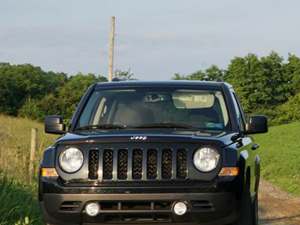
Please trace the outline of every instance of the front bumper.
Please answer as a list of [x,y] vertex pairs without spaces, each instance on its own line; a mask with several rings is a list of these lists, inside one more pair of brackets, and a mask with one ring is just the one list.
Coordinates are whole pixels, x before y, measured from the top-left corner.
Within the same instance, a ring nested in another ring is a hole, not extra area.
[[[43,200],[40,202],[44,217],[47,223],[60,225],[91,224],[136,224],[164,224],[168,223],[173,224],[184,224],[219,225],[232,223],[237,217],[237,202],[235,193],[227,192],[216,192],[214,193],[154,193],[134,194],[130,193],[116,194],[61,194],[49,193],[43,194]],[[97,202],[101,205],[101,210],[98,216],[94,217],[89,217],[85,212],[85,205],[90,202]],[[188,212],[183,216],[176,216],[172,210],[172,205],[178,201],[185,201],[188,205]]]

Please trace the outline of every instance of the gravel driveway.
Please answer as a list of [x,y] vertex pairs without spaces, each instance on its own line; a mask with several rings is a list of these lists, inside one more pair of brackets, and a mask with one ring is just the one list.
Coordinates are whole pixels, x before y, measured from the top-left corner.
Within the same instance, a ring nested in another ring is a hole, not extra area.
[[264,181],[261,182],[259,199],[260,208],[259,206],[260,212],[260,225],[300,225],[300,198],[296,198],[287,193],[282,191],[268,182]]

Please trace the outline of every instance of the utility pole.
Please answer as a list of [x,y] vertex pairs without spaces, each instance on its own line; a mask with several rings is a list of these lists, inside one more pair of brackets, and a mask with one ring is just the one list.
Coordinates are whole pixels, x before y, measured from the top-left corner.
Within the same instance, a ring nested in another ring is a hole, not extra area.
[[115,19],[114,15],[111,19],[111,30],[110,34],[109,51],[109,66],[108,77],[108,81],[111,82],[113,78],[114,62],[114,50],[115,34]]

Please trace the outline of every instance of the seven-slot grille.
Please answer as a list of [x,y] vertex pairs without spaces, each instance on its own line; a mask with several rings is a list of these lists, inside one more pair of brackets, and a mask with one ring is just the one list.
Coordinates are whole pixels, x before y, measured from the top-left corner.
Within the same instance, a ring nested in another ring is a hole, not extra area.
[[160,149],[150,148],[148,149],[113,149],[107,149],[97,150],[93,149],[89,151],[89,179],[96,180],[117,180],[121,181],[134,180],[159,180],[182,179],[186,179],[188,175],[187,158],[187,149]]

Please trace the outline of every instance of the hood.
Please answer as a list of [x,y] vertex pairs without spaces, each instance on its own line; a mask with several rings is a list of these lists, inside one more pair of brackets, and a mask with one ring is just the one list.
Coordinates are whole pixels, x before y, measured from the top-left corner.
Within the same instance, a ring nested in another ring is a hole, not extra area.
[[63,136],[58,139],[56,143],[59,144],[68,144],[91,143],[121,143],[134,142],[147,143],[151,142],[156,143],[180,142],[185,143],[197,143],[201,142],[218,144],[220,146],[227,146],[233,143],[232,142],[231,137],[237,133],[230,132],[221,132],[217,133],[213,132],[188,131],[176,130],[171,131],[169,130],[114,130],[105,131],[89,132],[67,133]]

